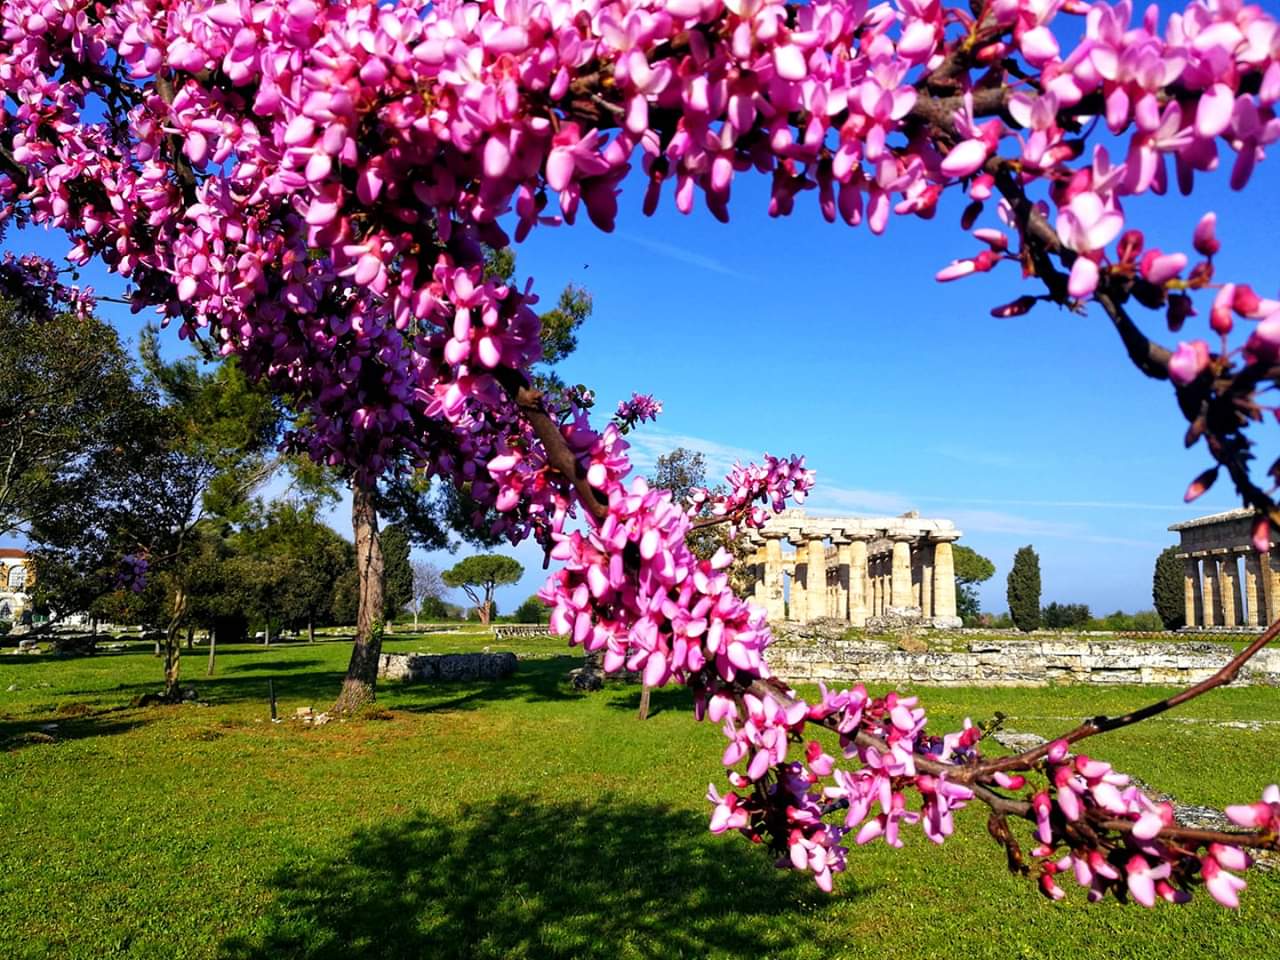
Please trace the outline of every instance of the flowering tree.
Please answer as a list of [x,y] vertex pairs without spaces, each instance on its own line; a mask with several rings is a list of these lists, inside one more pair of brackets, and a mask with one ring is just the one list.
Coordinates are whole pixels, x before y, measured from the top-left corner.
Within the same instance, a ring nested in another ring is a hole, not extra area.
[[[892,214],[932,218],[945,191],[968,197],[961,223],[982,249],[937,273],[943,282],[1007,265],[1021,270],[1030,292],[992,312],[1015,317],[1043,302],[1105,312],[1140,371],[1175,383],[1179,406],[1215,461],[1188,496],[1226,469],[1246,502],[1260,511],[1254,538],[1261,549],[1280,510],[1251,473],[1248,426],[1266,410],[1258,391],[1280,375],[1280,304],[1215,276],[1216,227],[1209,212],[1191,234],[1194,254],[1150,248],[1124,218],[1126,197],[1192,187],[1227,156],[1238,189],[1280,130],[1280,33],[1271,17],[1236,0],[1197,0],[1162,24],[1154,7],[1134,23],[1131,5],[1061,0],[903,0],[871,6],[864,0],[511,0],[408,2],[293,0],[9,0],[0,14],[0,218],[65,230],[74,264],[97,258],[130,281],[133,299],[271,383],[306,415],[291,444],[355,477],[358,508],[383,470],[411,461],[496,511],[494,530],[514,542],[532,535],[563,565],[543,590],[556,629],[652,684],[688,683],[699,714],[725,726],[731,792],[711,791],[713,831],[740,829],[828,888],[845,861],[845,837],[899,844],[902,825],[917,823],[939,843],[952,831],[952,810],[977,799],[1014,867],[1060,898],[1056,875],[1070,870],[1092,895],[1180,901],[1199,882],[1221,903],[1235,905],[1247,846],[1277,846],[1280,792],[1269,786],[1258,803],[1227,810],[1242,832],[1188,830],[1103,762],[1069,752],[1080,740],[1147,718],[1226,682],[1280,627],[1271,628],[1209,681],[1124,717],[1092,719],[1044,747],[1003,759],[982,756],[979,727],[933,737],[914,698],[831,690],[809,705],[769,675],[765,616],[730,591],[726,552],[698,561],[684,539],[696,522],[753,528],[813,482],[799,457],[735,468],[722,497],[696,492],[688,506],[630,476],[624,430],[654,412],[649,398],[634,397],[601,430],[590,425],[588,397],[541,394],[527,375],[540,350],[532,289],[484,279],[482,251],[580,216],[611,230],[623,177],[639,162],[651,212],[668,186],[682,212],[699,200],[724,220],[735,177],[755,172],[771,178],[770,214],[784,216],[809,192],[826,219],[883,232]],[[1206,301],[1212,335],[1166,346],[1142,331],[1134,308],[1161,314],[1176,334]],[[835,731],[840,749],[805,739],[809,724]],[[1060,18],[1084,18],[1066,47],[1054,31]],[[1025,857],[1013,823],[1031,822],[1035,845]],[[358,680],[374,647],[357,642],[351,674]],[[1121,152],[1090,142],[1104,127]]]

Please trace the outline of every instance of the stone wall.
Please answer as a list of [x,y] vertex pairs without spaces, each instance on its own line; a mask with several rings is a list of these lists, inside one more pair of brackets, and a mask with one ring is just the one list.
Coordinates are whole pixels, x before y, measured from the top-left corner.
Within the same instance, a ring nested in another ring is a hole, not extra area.
[[[978,640],[957,644],[958,649],[946,652],[908,652],[884,641],[835,639],[812,635],[793,635],[770,647],[768,661],[776,674],[789,682],[900,684],[924,683],[948,686],[1043,686],[1052,683],[1144,684],[1187,685],[1208,678],[1233,657],[1233,647],[1215,643],[1102,641],[1087,639]],[[1280,649],[1263,650],[1246,665],[1236,685],[1280,685]]]
[[456,681],[502,679],[516,672],[517,656],[512,652],[432,655],[420,654],[385,654],[380,656],[378,678],[408,681]]

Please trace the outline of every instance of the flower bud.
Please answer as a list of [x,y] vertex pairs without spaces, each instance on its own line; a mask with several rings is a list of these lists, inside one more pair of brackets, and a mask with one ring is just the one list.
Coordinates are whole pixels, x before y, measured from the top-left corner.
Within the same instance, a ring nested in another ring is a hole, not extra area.
[[1214,300],[1210,315],[1210,326],[1216,332],[1224,336],[1230,333],[1233,328],[1233,320],[1231,307],[1235,292],[1235,284],[1227,283],[1220,289]]
[[1193,243],[1197,252],[1206,257],[1213,257],[1220,249],[1220,244],[1216,237],[1216,213],[1208,212],[1200,220],[1193,234]]
[[1144,236],[1140,230],[1130,229],[1123,234],[1117,243],[1117,251],[1121,262],[1132,262],[1141,254],[1144,244]]
[[1216,480],[1219,468],[1213,467],[1200,474],[1188,487],[1184,496],[1184,502],[1192,502],[1208,490]]

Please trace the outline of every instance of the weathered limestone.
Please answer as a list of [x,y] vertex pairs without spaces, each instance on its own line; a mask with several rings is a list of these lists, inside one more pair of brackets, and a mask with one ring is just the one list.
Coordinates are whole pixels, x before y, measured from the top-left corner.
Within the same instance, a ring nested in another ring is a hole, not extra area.
[[1224,626],[1233,627],[1240,624],[1241,593],[1238,580],[1238,564],[1234,554],[1229,552],[1217,558],[1219,565],[1219,589],[1221,597],[1222,621]]
[[1263,583],[1261,561],[1260,555],[1252,551],[1244,555],[1245,597],[1247,608],[1247,626],[1258,628],[1264,625],[1263,612],[1265,606],[1262,587]]
[[1184,560],[1184,600],[1187,629],[1218,627],[1230,629],[1259,629],[1280,617],[1280,551],[1274,548],[1260,555],[1253,546],[1252,529],[1256,515],[1252,510],[1238,509],[1174,524],[1168,528],[1180,535],[1178,557]]
[[852,542],[849,538],[838,535],[832,538],[836,546],[836,580],[834,592],[834,609],[830,612],[833,617],[848,621],[850,617],[850,589],[852,581],[852,565],[851,548]]
[[514,673],[517,666],[517,656],[512,652],[432,655],[418,654],[383,654],[379,660],[378,677],[386,679],[396,679],[406,681],[428,681],[432,680],[455,681],[504,678]]
[[[1160,643],[1105,640],[1096,637],[990,640],[972,641],[954,652],[907,652],[890,643],[871,640],[843,640],[826,632],[821,624],[797,625],[786,625],[778,642],[770,648],[770,664],[778,676],[791,683],[818,682],[843,685],[855,682],[893,685],[926,683],[947,686],[1040,686],[1065,683],[1109,684],[1136,683],[1186,686],[1210,677],[1231,659],[1235,651],[1230,645],[1192,642]],[[1280,685],[1280,649],[1264,649],[1247,664],[1233,685]]]
[[1197,559],[1189,557],[1184,560],[1184,586],[1185,624],[1192,624],[1203,623],[1203,600],[1199,567],[1200,563]]
[[[960,534],[948,520],[923,519],[914,513],[888,518],[812,518],[797,509],[781,513],[760,532],[764,545],[751,541],[756,548],[754,578],[756,599],[763,602],[771,620],[805,622],[827,618],[862,627],[869,617],[885,615],[890,609],[916,611],[925,624],[951,626],[955,618],[955,585],[948,546],[941,571],[936,555],[938,543],[954,541]],[[794,551],[783,554],[783,540],[794,546]]]
[[785,534],[781,532],[764,532],[766,542],[764,584],[765,582],[765,606],[767,618],[772,622],[782,622],[785,618],[785,606],[781,542]]
[[895,538],[892,548],[891,573],[891,602],[894,607],[904,608],[913,606],[911,567],[911,553],[909,540],[905,538]]
[[853,627],[864,627],[867,617],[868,588],[867,565],[867,542],[865,538],[855,537],[849,545],[849,568],[848,585],[849,589],[848,612],[848,621]]
[[827,562],[825,545],[821,534],[815,532],[807,543],[808,559],[807,569],[808,581],[808,605],[807,616],[810,620],[834,615],[828,610],[827,599]]
[[951,538],[938,540],[934,545],[933,569],[934,573],[934,621],[938,626],[958,626],[960,622],[956,612],[954,565]]

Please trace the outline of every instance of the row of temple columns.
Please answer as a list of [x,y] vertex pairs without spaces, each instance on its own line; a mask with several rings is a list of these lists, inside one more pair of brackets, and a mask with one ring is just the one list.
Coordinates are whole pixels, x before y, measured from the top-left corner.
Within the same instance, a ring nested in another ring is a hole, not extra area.
[[1220,548],[1184,556],[1185,617],[1187,626],[1220,627],[1261,627],[1280,617],[1280,554],[1260,554],[1248,547]]
[[[754,596],[773,622],[787,619],[804,622],[820,618],[834,618],[862,627],[870,616],[881,616],[890,608],[916,608],[925,619],[955,620],[956,610],[952,536],[923,536],[877,539],[870,535],[764,531],[764,545],[759,546],[753,559],[755,579]],[[782,549],[784,538],[796,546],[795,554],[784,555]],[[788,597],[786,573],[791,572]]]

